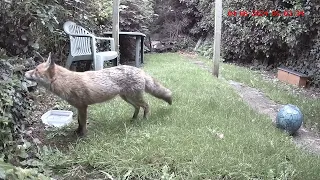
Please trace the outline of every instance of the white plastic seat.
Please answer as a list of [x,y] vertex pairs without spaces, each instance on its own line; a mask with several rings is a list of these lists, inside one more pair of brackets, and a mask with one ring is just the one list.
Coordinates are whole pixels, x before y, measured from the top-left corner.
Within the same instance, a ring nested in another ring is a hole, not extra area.
[[[87,60],[93,60],[94,68],[94,70],[98,70],[103,69],[103,65],[105,61],[110,61],[114,60],[118,57],[118,53],[115,50],[114,38],[100,37],[98,37],[88,31],[82,27],[73,22],[69,21],[68,21],[66,22],[65,22],[63,27],[65,32],[69,35],[70,41],[70,52],[68,57],[67,62],[65,67],[69,69],[72,63],[72,62],[76,61]],[[97,40],[105,40],[110,41],[110,51],[97,52],[97,45],[96,47]]]

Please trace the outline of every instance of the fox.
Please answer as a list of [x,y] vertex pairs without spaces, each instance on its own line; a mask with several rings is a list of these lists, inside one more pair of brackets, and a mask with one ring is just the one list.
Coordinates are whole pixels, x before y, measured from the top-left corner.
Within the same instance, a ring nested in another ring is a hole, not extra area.
[[147,93],[172,105],[172,92],[155,79],[140,68],[128,65],[120,65],[102,69],[97,71],[91,70],[80,72],[72,71],[57,64],[51,56],[51,51],[46,59],[38,53],[39,56],[43,61],[33,69],[25,72],[25,78],[38,84],[75,107],[78,113],[78,127],[74,132],[81,137],[85,136],[87,133],[87,116],[88,106],[93,104],[102,103],[113,99],[117,96],[119,96],[127,103],[134,107],[134,112],[131,120],[137,119],[141,107],[144,110],[143,119],[145,119],[149,116],[150,110],[149,104],[144,100],[144,93]]

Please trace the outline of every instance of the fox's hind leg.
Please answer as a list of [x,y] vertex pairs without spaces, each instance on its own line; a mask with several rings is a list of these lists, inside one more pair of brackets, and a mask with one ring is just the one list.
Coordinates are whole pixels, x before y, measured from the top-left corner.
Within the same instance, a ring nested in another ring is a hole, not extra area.
[[141,92],[134,94],[127,96],[126,96],[128,100],[134,104],[139,107],[142,107],[144,109],[144,113],[143,118],[146,119],[148,114],[150,113],[150,111],[149,106],[147,102],[145,102],[143,95],[143,93]]
[[136,105],[132,102],[124,95],[120,95],[121,98],[128,103],[132,105],[135,109],[132,119],[136,119],[137,118],[139,113],[140,107]]

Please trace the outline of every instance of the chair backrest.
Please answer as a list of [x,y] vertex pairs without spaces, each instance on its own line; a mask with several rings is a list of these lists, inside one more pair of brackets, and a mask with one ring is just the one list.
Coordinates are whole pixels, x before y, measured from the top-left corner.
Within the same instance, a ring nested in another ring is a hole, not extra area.
[[91,37],[80,37],[78,36],[85,35],[92,35],[92,36],[94,35],[82,27],[73,22],[69,21],[68,21],[64,23],[63,27],[65,32],[69,35],[70,41],[70,52],[72,56],[76,56],[87,55],[92,53],[91,47],[91,43],[92,43]]

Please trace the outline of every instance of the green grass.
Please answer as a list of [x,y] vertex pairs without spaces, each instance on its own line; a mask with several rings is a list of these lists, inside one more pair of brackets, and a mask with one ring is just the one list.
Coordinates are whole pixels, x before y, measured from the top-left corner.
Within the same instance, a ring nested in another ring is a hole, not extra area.
[[[221,76],[228,80],[231,80],[243,83],[251,87],[256,88],[260,90],[265,93],[267,97],[278,103],[283,104],[292,104],[296,105],[300,108],[304,115],[304,126],[312,129],[316,131],[320,131],[320,103],[319,99],[310,98],[300,93],[297,93],[300,89],[279,81],[275,81],[267,80],[263,77],[259,71],[252,71],[247,68],[225,63],[221,63],[221,68],[220,72]],[[197,58],[209,66],[212,66],[212,62],[209,59],[202,57]]]
[[[146,96],[151,107],[151,115],[148,120],[139,119],[135,122],[129,122],[134,109],[119,98],[109,102],[92,106],[89,115],[90,122],[88,137],[69,144],[65,143],[65,149],[43,156],[43,160],[57,173],[67,179],[78,179],[86,177],[104,178],[110,175],[119,180],[126,176],[130,179],[170,179],[170,175],[176,179],[244,179],[255,178],[270,179],[274,177],[281,179],[315,179],[320,173],[320,158],[309,155],[296,148],[289,137],[272,126],[270,119],[251,110],[228,84],[220,79],[213,78],[211,74],[185,60],[180,55],[167,53],[158,55],[147,55],[144,69],[173,91],[173,105],[169,106],[164,102],[149,95]],[[217,133],[224,134],[223,138],[218,137]],[[57,141],[57,137],[47,141]]]

